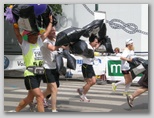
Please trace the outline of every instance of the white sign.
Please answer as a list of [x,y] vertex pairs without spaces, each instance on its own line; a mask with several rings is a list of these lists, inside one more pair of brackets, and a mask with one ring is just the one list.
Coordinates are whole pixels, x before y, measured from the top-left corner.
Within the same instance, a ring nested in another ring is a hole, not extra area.
[[23,57],[22,55],[5,55],[4,58],[4,71],[9,70],[22,70],[20,71],[25,70],[26,66],[25,68]]
[[[106,74],[107,80],[114,81],[119,81],[125,78],[121,75],[120,76],[118,74],[120,73],[121,74],[121,66],[120,63],[116,64],[116,62],[110,65],[110,70],[109,72],[108,61],[120,61],[120,58],[115,56],[96,56],[95,58],[93,67],[96,75],[99,75]],[[21,55],[5,55],[4,58],[4,71],[12,70],[16,70],[23,71],[24,73],[25,67],[23,59],[23,56]],[[74,75],[78,75],[82,77],[81,64],[82,66],[83,60],[81,56],[76,56],[72,55],[76,60],[76,68],[75,70],[71,70],[71,73]],[[138,82],[138,80],[142,77],[137,77],[132,81],[134,82]],[[64,63],[65,68],[67,64],[67,60],[65,59],[63,59]],[[140,58],[147,59],[148,59],[148,56],[143,56]],[[116,76],[111,76],[112,73],[116,74]]]

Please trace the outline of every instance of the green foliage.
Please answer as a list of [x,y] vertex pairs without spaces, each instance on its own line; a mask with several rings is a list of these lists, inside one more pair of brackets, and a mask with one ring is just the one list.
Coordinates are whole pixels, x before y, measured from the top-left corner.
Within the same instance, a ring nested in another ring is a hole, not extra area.
[[61,4],[49,4],[51,7],[55,15],[59,15],[57,14],[62,15],[62,9]]

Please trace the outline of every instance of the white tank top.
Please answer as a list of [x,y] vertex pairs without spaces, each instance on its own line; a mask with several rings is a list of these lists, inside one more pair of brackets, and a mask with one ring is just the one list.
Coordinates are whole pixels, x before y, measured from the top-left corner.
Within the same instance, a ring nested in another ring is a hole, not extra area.
[[[84,56],[82,56],[83,58],[83,62],[84,64],[93,65],[94,63],[94,58],[88,58]],[[87,42],[86,41],[88,49],[92,49],[94,52],[94,50],[91,45]]]

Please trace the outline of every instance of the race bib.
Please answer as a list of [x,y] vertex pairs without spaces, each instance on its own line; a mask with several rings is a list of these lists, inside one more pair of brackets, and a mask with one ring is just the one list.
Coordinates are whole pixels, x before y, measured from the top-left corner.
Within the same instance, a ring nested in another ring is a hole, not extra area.
[[42,55],[40,49],[33,49],[34,59],[37,60],[42,60]]

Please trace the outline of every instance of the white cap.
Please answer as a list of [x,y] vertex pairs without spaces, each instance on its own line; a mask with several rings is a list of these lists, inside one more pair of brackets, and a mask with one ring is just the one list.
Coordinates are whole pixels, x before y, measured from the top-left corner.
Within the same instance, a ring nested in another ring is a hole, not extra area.
[[133,43],[133,40],[131,39],[127,39],[126,41],[126,45]]

